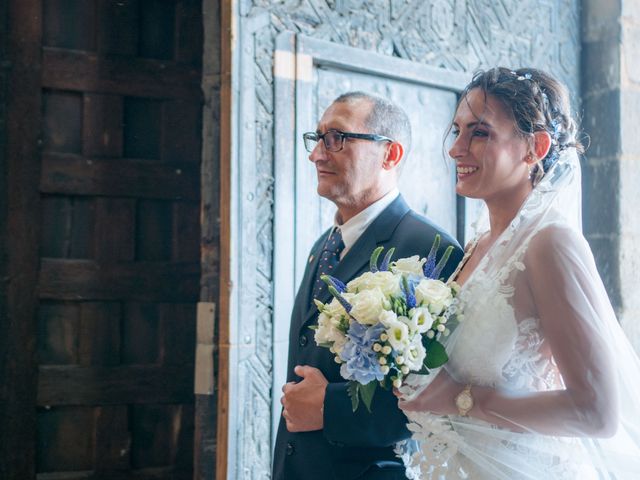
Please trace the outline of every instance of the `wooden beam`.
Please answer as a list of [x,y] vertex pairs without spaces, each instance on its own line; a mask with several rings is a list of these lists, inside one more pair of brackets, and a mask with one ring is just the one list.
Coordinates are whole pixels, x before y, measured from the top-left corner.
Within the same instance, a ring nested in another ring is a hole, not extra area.
[[[229,409],[230,327],[231,315],[230,311],[231,289],[231,267],[232,238],[231,234],[232,210],[232,147],[233,135],[232,128],[233,108],[232,83],[234,35],[239,32],[234,32],[234,0],[221,0],[221,14],[220,43],[221,47],[220,66],[220,196],[220,281],[218,306],[219,310],[219,345],[217,431],[216,466],[216,480],[227,480],[229,448],[228,440],[229,432]],[[252,95],[253,91],[244,93]]]
[[[60,90],[115,94],[119,95],[163,98],[198,99],[202,97],[200,86],[201,75],[198,68],[188,65],[167,61],[114,56],[110,57],[100,56],[96,53],[64,50],[45,46],[43,50],[43,87]],[[162,78],[162,82],[158,82],[158,78]]]
[[41,0],[8,0],[0,3],[0,88],[4,91],[0,95],[0,128],[5,141],[0,141],[0,327],[0,453],[0,477],[4,480],[30,480],[35,478],[36,401],[37,383],[36,356],[36,322],[39,225],[36,220],[40,213],[38,185],[40,154],[39,150],[41,119],[41,39],[42,35]]
[[103,264],[90,260],[73,260],[45,258],[41,263],[39,290],[41,299],[76,300],[129,300],[159,302],[196,302],[200,275],[200,265],[196,263],[144,262],[126,262],[115,264]]
[[91,158],[70,154],[46,153],[43,158],[40,190],[44,193],[53,193],[75,195],[91,195],[167,199],[199,200],[199,169],[196,163],[162,163],[156,160],[136,159],[115,159]]
[[69,472],[41,473],[37,475],[37,480],[192,480],[191,472],[178,470],[171,467],[158,467],[156,468],[148,468],[136,470],[112,471],[79,471]]
[[107,367],[55,366],[40,366],[38,384],[38,406],[75,405],[109,405],[151,403],[189,403],[193,401],[192,387],[193,381],[193,365],[183,364],[169,366],[147,365],[139,365]]

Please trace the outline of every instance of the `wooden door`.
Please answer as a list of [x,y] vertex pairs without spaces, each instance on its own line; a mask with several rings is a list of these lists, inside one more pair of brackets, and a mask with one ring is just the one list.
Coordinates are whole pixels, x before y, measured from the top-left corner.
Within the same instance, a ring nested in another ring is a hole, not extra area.
[[193,467],[194,403],[193,386],[196,304],[199,292],[199,178],[202,102],[201,88],[202,16],[199,0],[42,0],[42,97],[41,228],[37,344],[38,372],[36,468],[39,479],[191,478]]

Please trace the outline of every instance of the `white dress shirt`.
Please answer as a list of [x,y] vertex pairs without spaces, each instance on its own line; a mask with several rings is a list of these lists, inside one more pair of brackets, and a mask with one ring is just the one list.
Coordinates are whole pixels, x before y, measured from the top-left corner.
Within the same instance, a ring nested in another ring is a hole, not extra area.
[[368,227],[399,195],[399,190],[396,187],[381,198],[343,224],[339,226],[337,211],[334,220],[334,228],[340,229],[345,247],[341,254],[340,258],[342,259]]

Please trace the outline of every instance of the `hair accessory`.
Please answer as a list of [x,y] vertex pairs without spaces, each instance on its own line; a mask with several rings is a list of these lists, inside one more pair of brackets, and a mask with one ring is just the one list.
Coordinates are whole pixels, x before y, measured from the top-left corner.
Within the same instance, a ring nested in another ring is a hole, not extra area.
[[[531,80],[532,78],[531,74],[530,73],[526,73],[523,75],[519,75],[517,78],[517,80],[521,81],[526,80]],[[515,75],[515,72],[514,73]]]

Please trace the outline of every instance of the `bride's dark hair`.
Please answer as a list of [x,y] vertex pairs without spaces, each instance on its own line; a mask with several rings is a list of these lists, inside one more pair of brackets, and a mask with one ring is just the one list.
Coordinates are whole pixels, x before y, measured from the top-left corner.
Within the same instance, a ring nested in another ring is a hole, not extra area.
[[562,83],[543,71],[532,68],[524,68],[513,70],[502,67],[497,67],[489,70],[476,72],[472,80],[461,94],[458,107],[470,91],[477,88],[500,101],[512,117],[519,132],[526,138],[532,138],[533,132],[546,131],[551,135],[552,144],[548,154],[536,166],[532,172],[532,180],[535,185],[557,160],[560,152],[568,148],[576,148],[578,152],[583,152],[584,148],[578,137],[578,126],[571,113],[571,107],[567,89]]

